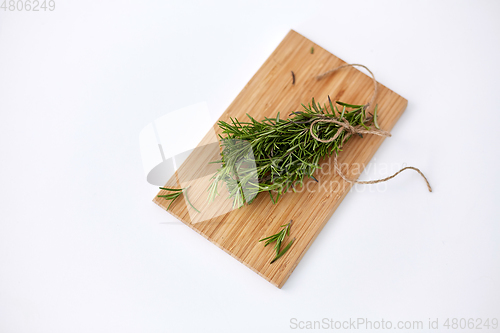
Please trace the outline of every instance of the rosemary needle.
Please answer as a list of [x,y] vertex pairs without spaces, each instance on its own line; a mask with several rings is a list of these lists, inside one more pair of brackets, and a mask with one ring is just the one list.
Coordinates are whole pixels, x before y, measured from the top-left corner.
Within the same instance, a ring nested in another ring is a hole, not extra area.
[[167,211],[168,211],[173,202],[182,194],[184,194],[187,202],[193,209],[199,213],[201,212],[195,208],[189,200],[189,199],[187,195],[187,189],[191,186],[187,186],[189,187],[177,189],[173,188],[160,187],[161,190],[167,190],[165,191],[175,192],[170,194],[164,195],[158,195],[158,197],[163,198],[167,200],[171,200],[169,206],[168,204]]
[[376,105],[374,110],[373,119],[374,126],[378,129],[380,129],[380,128],[377,121],[377,109],[378,105]]

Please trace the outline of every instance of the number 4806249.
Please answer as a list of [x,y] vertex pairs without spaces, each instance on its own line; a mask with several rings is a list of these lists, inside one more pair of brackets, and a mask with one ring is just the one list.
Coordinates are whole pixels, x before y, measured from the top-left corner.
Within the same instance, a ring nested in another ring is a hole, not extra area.
[[42,1],[34,0],[4,0],[1,5],[0,9],[12,11],[41,11],[41,10],[45,11],[48,9],[51,11],[55,10],[55,1],[53,0],[46,1],[46,0]]

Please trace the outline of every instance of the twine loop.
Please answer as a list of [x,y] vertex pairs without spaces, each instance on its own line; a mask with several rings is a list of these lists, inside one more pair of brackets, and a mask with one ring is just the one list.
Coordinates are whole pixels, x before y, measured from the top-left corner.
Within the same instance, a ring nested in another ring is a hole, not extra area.
[[[355,134],[362,136],[362,134],[370,134],[385,137],[391,137],[390,133],[386,131],[374,128],[375,129],[367,129],[360,125],[352,126],[345,118],[341,121],[333,118],[319,115],[310,125],[309,130],[312,137],[319,142],[324,143],[328,143],[337,139],[342,133],[346,132],[347,134],[343,138],[339,146],[340,148],[349,137]],[[334,153],[334,166],[335,170],[343,180],[352,184],[374,184],[387,181],[395,177],[402,172],[406,170],[413,170],[420,174],[426,182],[429,192],[433,192],[429,182],[423,173],[417,168],[412,166],[403,168],[397,172],[390,176],[382,179],[366,181],[351,180],[344,175],[337,162],[338,153]],[[345,64],[328,71],[316,77],[319,80],[343,68],[356,66],[365,68],[371,75],[374,83],[374,92],[370,101],[370,102],[363,106],[367,112],[374,103],[378,94],[378,85],[374,75],[366,66],[359,64]],[[319,123],[333,123],[339,126],[334,136],[328,139],[320,139],[314,132],[314,125]]]

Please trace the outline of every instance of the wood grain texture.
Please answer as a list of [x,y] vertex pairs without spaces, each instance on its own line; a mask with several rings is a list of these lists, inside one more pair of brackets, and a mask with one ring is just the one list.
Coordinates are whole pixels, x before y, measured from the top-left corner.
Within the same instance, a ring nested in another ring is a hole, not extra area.
[[[333,171],[333,160],[328,158],[321,161],[323,168],[314,174],[320,183],[308,179],[299,193],[289,192],[282,197],[277,204],[273,204],[266,193],[260,193],[253,203],[236,210],[231,210],[230,202],[223,193],[212,205],[207,203],[209,178],[217,166],[208,162],[217,160],[220,151],[214,134],[220,134],[218,126],[214,125],[213,130],[206,135],[196,150],[192,152],[166,186],[175,187],[191,186],[188,191],[189,200],[203,213],[198,214],[182,200],[175,201],[169,211],[175,217],[279,288],[284,284],[303,256],[352,186],[344,181]],[[245,121],[247,113],[260,121],[264,117],[275,117],[279,110],[284,118],[292,111],[301,110],[301,103],[309,103],[313,97],[322,104],[327,101],[330,94],[332,101],[340,100],[347,103],[363,104],[370,100],[373,89],[373,80],[355,68],[342,69],[329,77],[318,81],[315,76],[346,63],[293,30],[288,34],[219,119],[227,121],[232,117]],[[339,156],[339,163],[345,165],[343,169],[351,179],[356,179],[369,162],[384,139],[380,137],[367,135],[363,138],[355,137],[348,142]],[[407,100],[380,84],[378,97],[376,102],[379,106],[379,123],[382,129],[390,131],[406,108]],[[289,239],[295,236],[296,241],[287,253],[273,264],[268,264],[274,256],[272,246],[264,247],[258,240],[275,233],[290,220],[294,220]],[[153,201],[165,210],[168,205],[166,200],[155,197]],[[293,86],[291,71],[295,72],[296,82]],[[309,52],[314,46],[314,53]]]

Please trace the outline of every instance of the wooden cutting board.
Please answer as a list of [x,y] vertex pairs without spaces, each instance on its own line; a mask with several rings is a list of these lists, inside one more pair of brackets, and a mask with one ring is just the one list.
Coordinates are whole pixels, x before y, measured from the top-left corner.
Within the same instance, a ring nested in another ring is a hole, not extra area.
[[[216,137],[221,131],[216,124],[195,149],[165,186],[178,188],[189,186],[188,198],[201,213],[197,213],[180,197],[171,206],[169,212],[188,226],[247,266],[280,289],[352,186],[333,173],[333,160],[329,158],[322,161],[323,169],[316,172],[315,177],[320,181],[306,180],[300,193],[289,192],[282,197],[276,205],[272,203],[267,193],[260,193],[252,204],[233,210],[224,193],[213,203],[207,203],[207,189],[211,176],[218,165],[207,163],[219,159],[219,148]],[[315,76],[346,63],[293,30],[292,29],[218,120],[229,121],[230,116],[244,122],[248,113],[259,121],[265,117],[276,117],[277,112],[281,112],[281,118],[287,117],[291,111],[302,110],[301,103],[308,104],[313,97],[322,104],[328,101],[329,94],[333,102],[337,100],[353,104],[364,104],[369,101],[373,92],[373,82],[371,78],[355,68],[345,68],[328,77],[318,81]],[[377,136],[364,135],[364,138],[352,137],[339,155],[339,163],[347,164],[343,169],[351,179],[356,179],[370,160],[384,139]],[[379,94],[376,102],[379,106],[378,120],[382,129],[390,131],[406,108],[408,101],[379,83]],[[274,234],[290,220],[294,220],[289,237],[284,244],[294,236],[296,241],[286,254],[273,264],[268,264],[275,255],[272,246],[264,247],[259,239]],[[153,201],[166,210],[169,202],[156,196]],[[291,71],[295,73],[296,81],[293,86]]]

